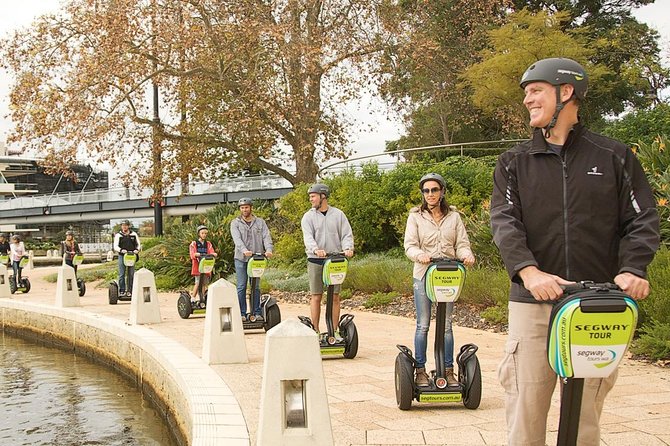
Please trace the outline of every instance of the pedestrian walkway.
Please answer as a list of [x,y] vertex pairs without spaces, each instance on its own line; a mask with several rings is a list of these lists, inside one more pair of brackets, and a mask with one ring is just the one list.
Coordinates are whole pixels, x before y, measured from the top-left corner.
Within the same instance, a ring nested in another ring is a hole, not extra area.
[[[457,348],[464,343],[477,343],[483,379],[483,394],[480,408],[468,411],[462,404],[427,405],[414,402],[411,411],[401,411],[396,407],[394,384],[394,363],[397,353],[396,344],[413,345],[414,319],[363,312],[354,312],[359,336],[359,352],[355,359],[324,359],[323,364],[335,442],[336,446],[390,445],[505,445],[504,394],[496,379],[496,367],[501,358],[506,335],[454,326],[454,332]],[[629,445],[643,446],[670,445],[670,370],[628,359],[621,367],[618,383],[606,401],[602,419],[602,445],[610,446]],[[241,365],[217,365],[212,367],[224,380],[234,393],[243,411],[250,435],[251,445],[255,445],[259,411],[265,335],[262,330],[245,334],[250,363]],[[186,320],[179,318],[176,307],[177,293],[159,293],[162,323],[147,326],[179,342],[200,357],[204,330],[204,317],[193,316]],[[129,318],[130,302],[122,302],[114,306],[107,304],[107,289],[97,289],[89,284],[86,296],[81,299],[82,310],[124,320]],[[46,274],[55,272],[56,268],[48,267],[28,272],[33,288],[28,295],[15,295],[12,299],[53,305],[55,286],[40,279]],[[558,421],[559,394],[557,390],[553,396],[548,426],[548,444],[555,444]],[[308,314],[308,307],[281,303],[282,320]],[[428,367],[434,366],[430,358]]]

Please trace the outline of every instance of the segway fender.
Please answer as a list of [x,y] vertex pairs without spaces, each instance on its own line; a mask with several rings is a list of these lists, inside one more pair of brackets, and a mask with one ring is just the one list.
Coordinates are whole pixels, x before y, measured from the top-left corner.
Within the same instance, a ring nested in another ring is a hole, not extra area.
[[396,345],[396,346],[400,351],[403,355],[404,355],[411,361],[412,365],[412,366],[416,368],[417,364],[415,359],[413,356],[412,350],[407,347],[403,345]]

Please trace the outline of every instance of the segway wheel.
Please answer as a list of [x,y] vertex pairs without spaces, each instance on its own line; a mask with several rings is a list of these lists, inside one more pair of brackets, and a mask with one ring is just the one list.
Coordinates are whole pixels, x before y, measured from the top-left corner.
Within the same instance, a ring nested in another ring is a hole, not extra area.
[[17,285],[15,280],[14,277],[11,277],[9,281],[10,293],[13,294],[17,291]]
[[397,405],[402,410],[410,410],[414,394],[413,378],[414,372],[412,363],[408,357],[402,353],[399,353],[396,358],[395,365],[395,389]]
[[116,305],[118,302],[118,284],[114,282],[113,282],[109,284],[108,293],[109,304],[112,305]]
[[182,319],[187,319],[192,313],[191,298],[188,292],[181,292],[177,302],[177,308],[179,315]]
[[21,280],[23,291],[23,293],[27,293],[30,291],[31,287],[31,286],[30,282],[28,278],[22,278]]
[[267,308],[266,319],[264,326],[264,330],[267,331],[281,322],[281,313],[279,308],[277,304],[274,304]]
[[482,386],[482,382],[480,365],[477,357],[473,356],[466,364],[463,380],[464,385],[463,396],[463,402],[465,407],[473,410],[478,408],[481,402]]
[[80,297],[84,296],[86,292],[86,287],[85,283],[82,279],[78,279],[77,282],[78,289],[78,293]]
[[358,338],[356,326],[352,321],[345,326],[340,328],[341,331],[344,331],[343,335],[345,342],[345,350],[343,354],[343,358],[352,359],[357,355],[358,347]]

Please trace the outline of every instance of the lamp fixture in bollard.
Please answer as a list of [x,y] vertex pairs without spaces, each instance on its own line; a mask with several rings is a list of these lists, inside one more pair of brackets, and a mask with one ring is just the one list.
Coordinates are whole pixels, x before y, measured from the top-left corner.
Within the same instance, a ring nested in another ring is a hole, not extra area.
[[306,380],[282,380],[282,394],[284,402],[284,429],[307,428],[306,395]]

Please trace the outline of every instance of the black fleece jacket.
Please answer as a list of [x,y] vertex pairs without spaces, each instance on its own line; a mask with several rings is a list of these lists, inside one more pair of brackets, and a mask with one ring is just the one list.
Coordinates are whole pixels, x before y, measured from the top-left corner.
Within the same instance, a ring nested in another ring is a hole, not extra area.
[[630,272],[641,277],[646,277],[646,269],[659,245],[659,222],[653,195],[642,168],[632,151],[622,143],[592,132],[577,124],[570,133],[560,155],[550,150],[540,130],[536,129],[531,139],[500,155],[494,174],[494,187],[491,202],[491,222],[494,240],[499,249],[511,280],[510,300],[521,302],[537,302],[521,282],[518,272],[525,267],[533,265],[545,272],[555,274],[572,281],[589,280],[600,282],[611,282],[620,272]]

